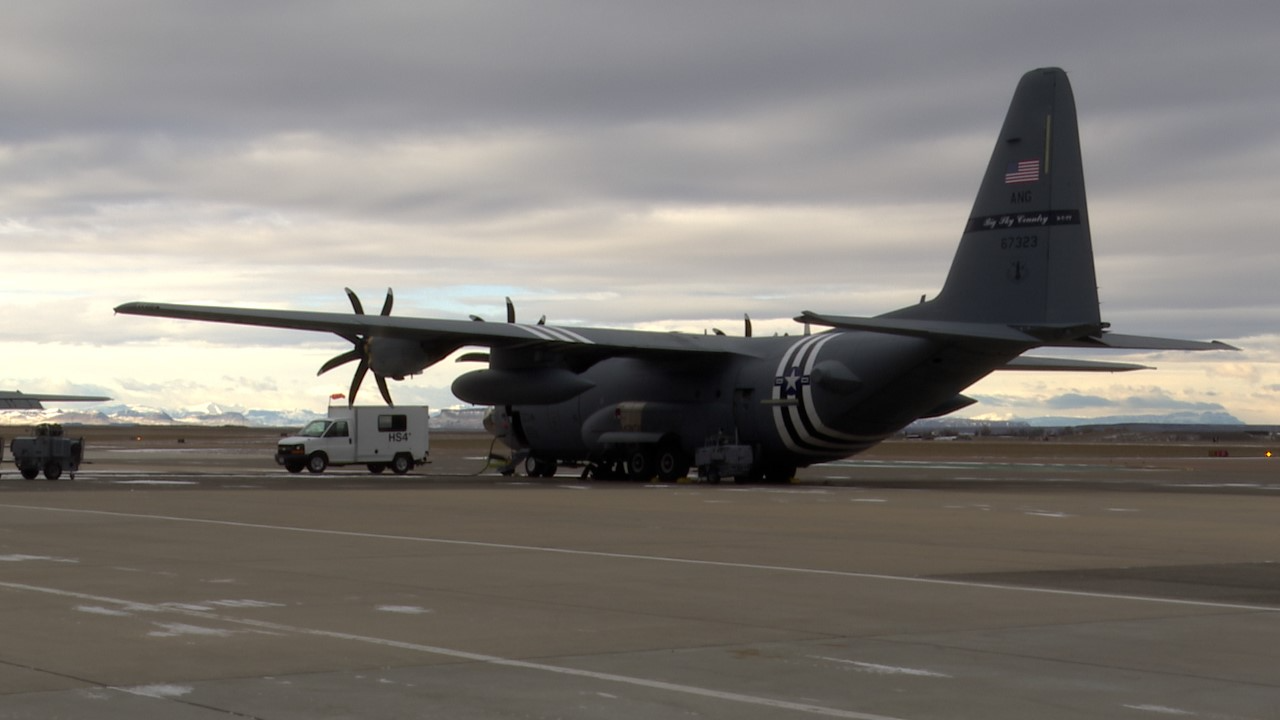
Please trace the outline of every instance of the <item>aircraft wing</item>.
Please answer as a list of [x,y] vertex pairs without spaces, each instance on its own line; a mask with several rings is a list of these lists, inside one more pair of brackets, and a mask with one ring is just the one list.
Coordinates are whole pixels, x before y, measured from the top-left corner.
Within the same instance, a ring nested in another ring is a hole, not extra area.
[[562,349],[589,355],[716,354],[749,352],[729,337],[592,328],[570,328],[515,323],[318,312],[256,309],[136,302],[116,306],[115,313],[333,333],[348,339],[361,336],[394,338],[418,341],[444,354],[465,346],[478,346],[508,348],[552,344]]
[[112,400],[108,397],[47,394],[31,394],[18,391],[0,391],[0,409],[42,409],[41,401],[54,402],[99,402]]

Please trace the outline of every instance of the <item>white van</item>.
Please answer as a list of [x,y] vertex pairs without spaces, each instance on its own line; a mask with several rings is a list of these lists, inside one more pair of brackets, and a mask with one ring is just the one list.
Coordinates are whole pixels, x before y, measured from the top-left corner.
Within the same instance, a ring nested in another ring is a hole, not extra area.
[[425,463],[429,454],[428,407],[414,407],[360,406],[352,407],[330,406],[327,418],[312,421],[296,435],[280,439],[274,459],[292,473],[298,473],[305,469],[313,473],[321,473],[330,465],[366,464],[371,473],[380,473],[389,467],[397,474],[404,474],[418,464]]

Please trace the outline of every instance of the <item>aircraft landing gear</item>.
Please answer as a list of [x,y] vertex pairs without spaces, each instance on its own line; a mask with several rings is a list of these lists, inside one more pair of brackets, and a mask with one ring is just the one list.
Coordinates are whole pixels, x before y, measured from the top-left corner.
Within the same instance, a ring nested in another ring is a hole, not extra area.
[[530,477],[542,477],[549,478],[554,476],[558,468],[557,462],[553,459],[539,458],[531,456],[525,459],[525,472]]

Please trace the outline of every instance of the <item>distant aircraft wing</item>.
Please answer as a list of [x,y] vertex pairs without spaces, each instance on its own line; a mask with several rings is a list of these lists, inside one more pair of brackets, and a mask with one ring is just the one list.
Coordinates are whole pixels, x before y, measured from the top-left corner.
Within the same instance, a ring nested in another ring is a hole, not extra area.
[[592,328],[571,328],[515,323],[300,311],[273,310],[136,302],[129,302],[115,308],[116,313],[333,333],[348,339],[360,336],[396,338],[421,342],[442,356],[467,345],[506,348],[544,344],[557,345],[563,350],[586,354],[719,354],[744,352],[742,346],[729,337]]
[[98,396],[59,395],[53,394],[31,394],[18,391],[0,391],[0,409],[43,409],[41,402],[97,402],[108,401],[113,398]]

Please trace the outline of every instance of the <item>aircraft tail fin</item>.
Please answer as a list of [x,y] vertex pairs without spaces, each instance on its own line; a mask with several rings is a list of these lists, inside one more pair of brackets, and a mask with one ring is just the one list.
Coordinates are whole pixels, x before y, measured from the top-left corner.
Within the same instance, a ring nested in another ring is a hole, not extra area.
[[1017,327],[1066,327],[1102,330],[1089,226],[1074,98],[1065,72],[1054,67],[1028,71],[1018,84],[944,287],[936,298],[881,317],[1009,325]]

